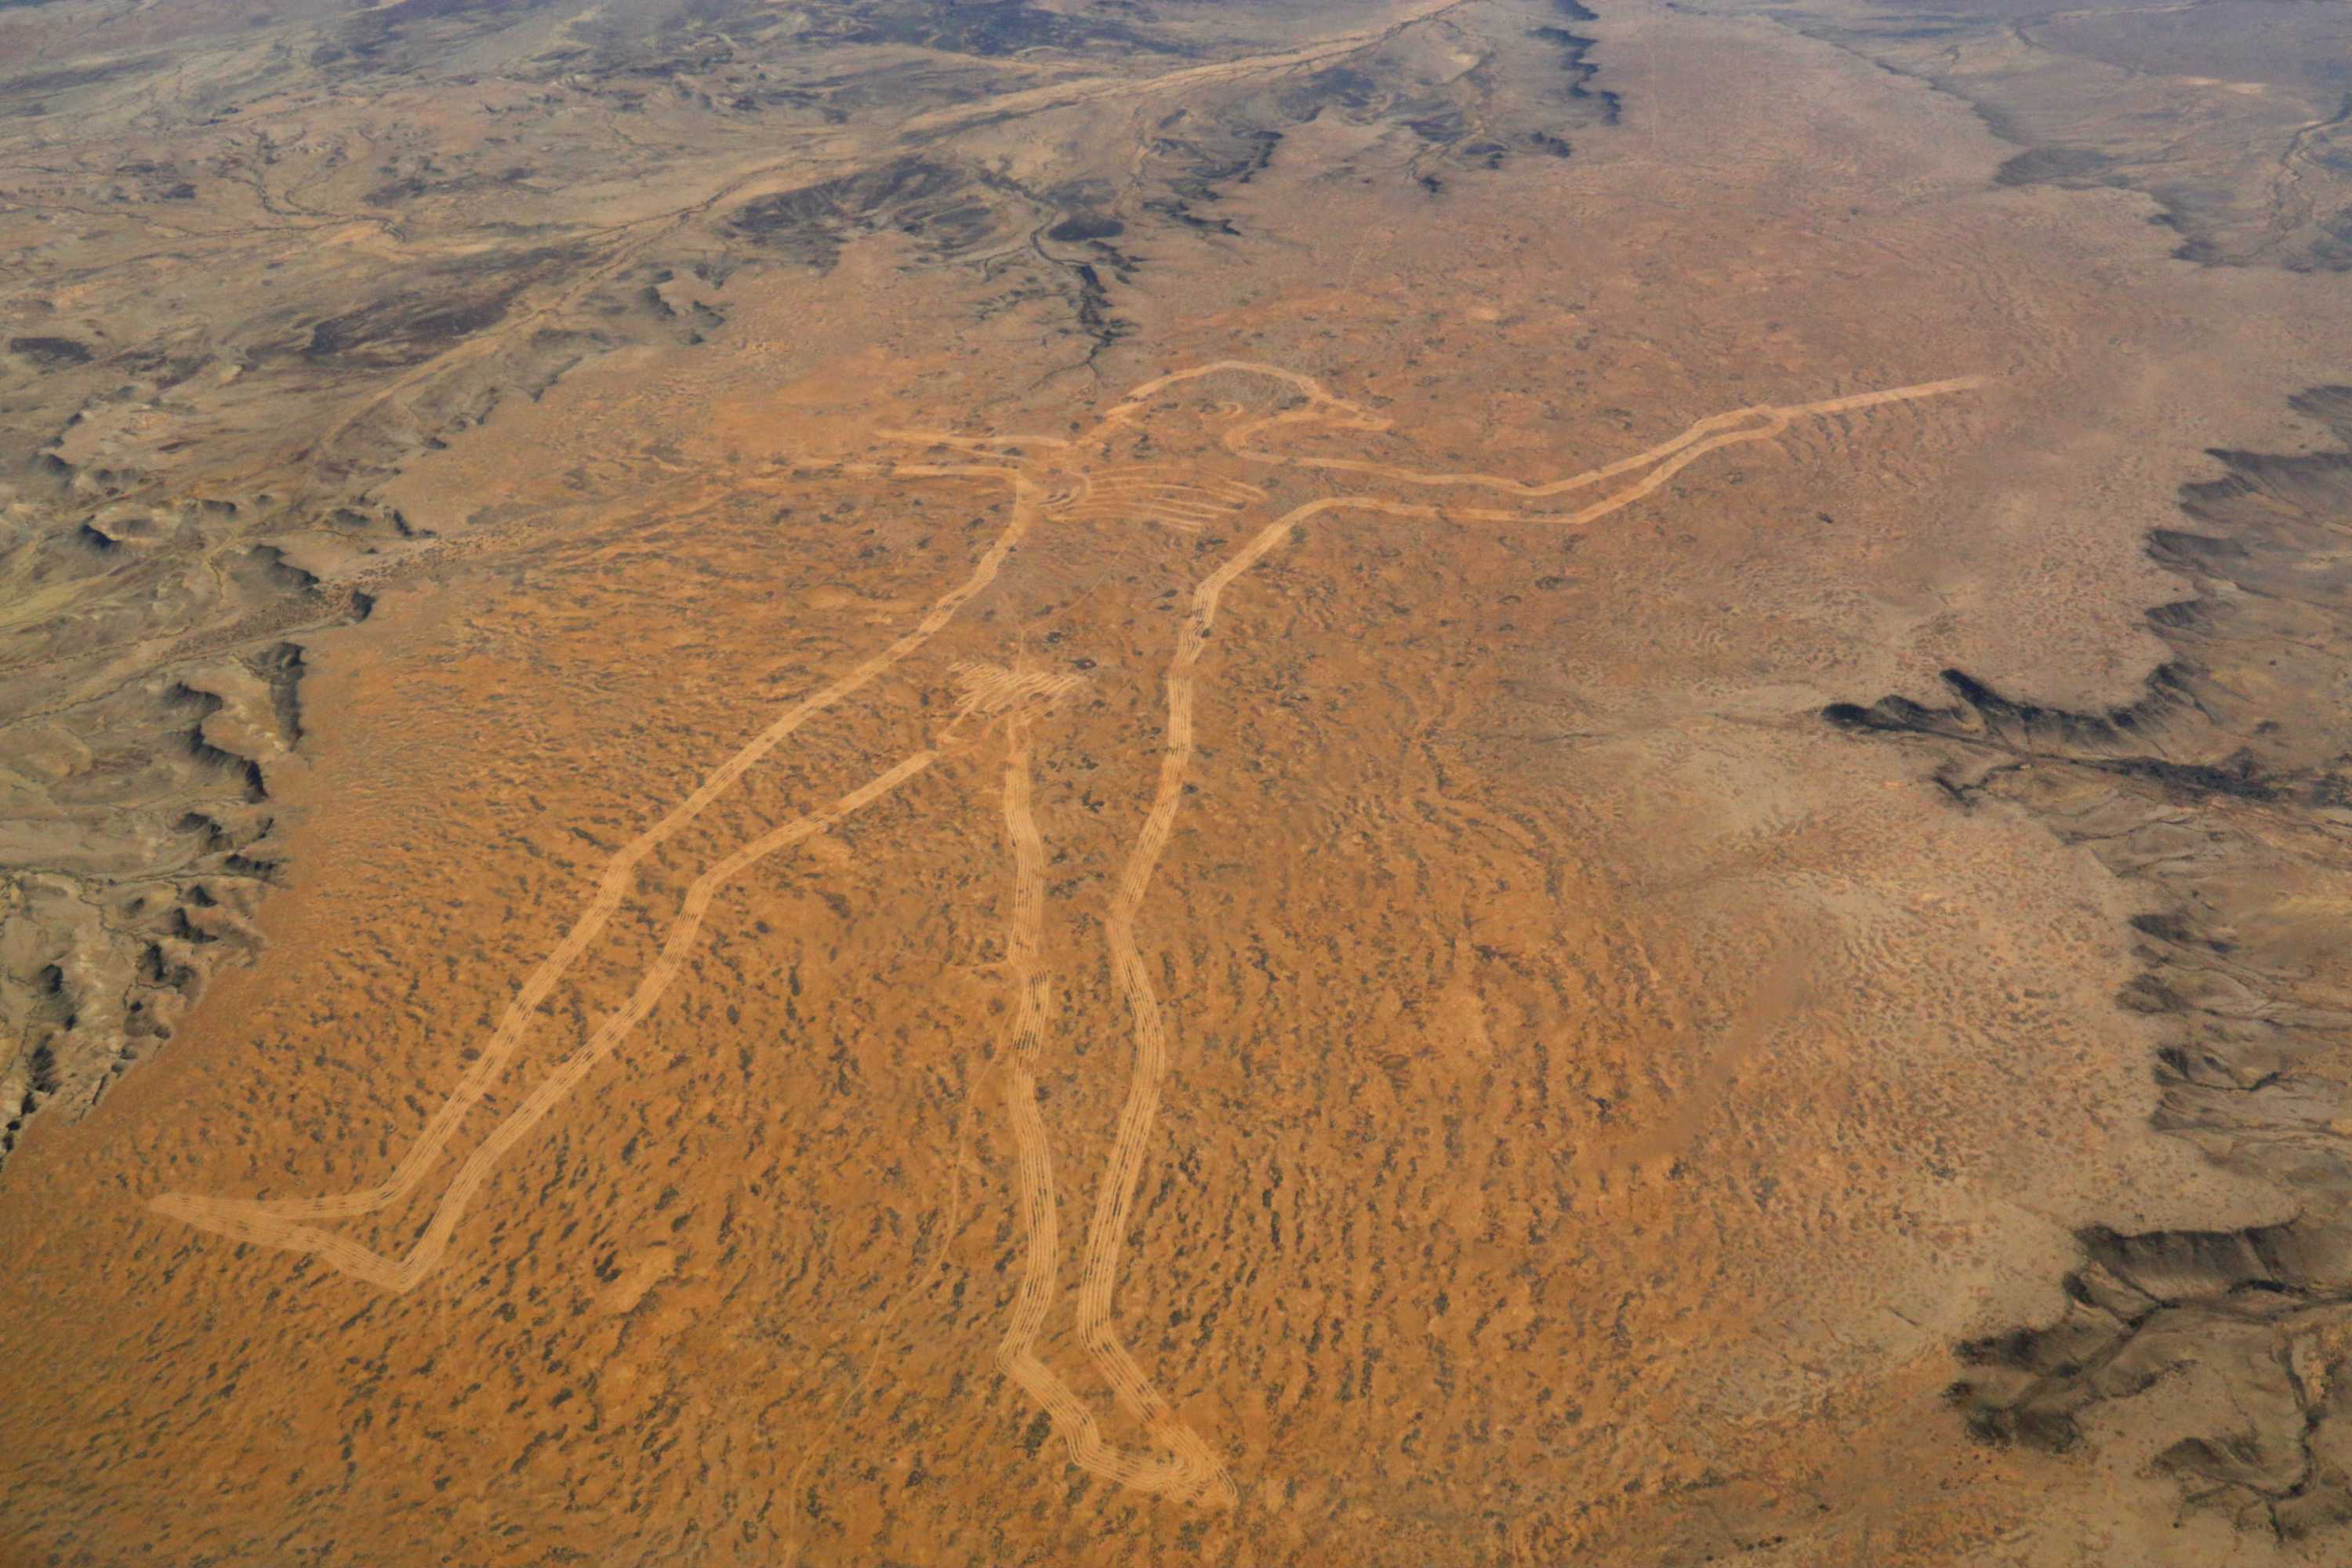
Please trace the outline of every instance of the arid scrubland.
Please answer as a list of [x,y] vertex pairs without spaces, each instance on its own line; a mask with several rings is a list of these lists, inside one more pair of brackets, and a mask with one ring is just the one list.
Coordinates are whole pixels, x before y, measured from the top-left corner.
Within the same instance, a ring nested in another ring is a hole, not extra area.
[[2332,1564],[2352,1551],[2352,54],[2340,8],[2241,0],[2074,11],[1846,3],[770,4],[765,0],[21,0],[0,13],[0,1563],[1456,1564]]

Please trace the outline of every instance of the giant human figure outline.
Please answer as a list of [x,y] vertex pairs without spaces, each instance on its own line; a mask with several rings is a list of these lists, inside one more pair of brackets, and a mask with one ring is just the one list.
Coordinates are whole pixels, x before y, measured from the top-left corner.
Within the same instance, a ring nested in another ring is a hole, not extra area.
[[[1299,373],[1252,361],[1221,360],[1162,375],[1135,387],[1083,435],[982,437],[894,429],[882,436],[961,459],[887,464],[866,469],[892,479],[986,478],[1010,488],[1012,518],[970,572],[893,642],[781,712],[675,807],[607,860],[589,903],[553,951],[527,974],[495,1029],[384,1181],[352,1193],[262,1200],[167,1193],[150,1201],[154,1211],[242,1242],[312,1255],[359,1280],[404,1294],[445,1259],[466,1210],[497,1165],[648,1015],[677,975],[719,889],[740,871],[811,838],[896,790],[965,743],[973,721],[1005,737],[1003,816],[1013,870],[1006,953],[1016,995],[1005,1051],[1024,1237],[1024,1272],[996,1359],[1048,1418],[1073,1464],[1123,1486],[1213,1505],[1230,1505],[1236,1490],[1217,1451],[1176,1412],[1119,1339],[1113,1313],[1121,1254],[1159,1107],[1168,1053],[1167,1015],[1137,943],[1135,921],[1173,826],[1193,759],[1197,668],[1226,591],[1308,519],[1340,510],[1410,518],[1583,528],[1647,496],[1710,451],[1780,436],[1796,422],[1968,391],[1982,383],[1968,376],[1788,405],[1757,405],[1703,418],[1672,439],[1603,467],[1539,483],[1485,473],[1432,473],[1365,459],[1270,451],[1259,444],[1277,431],[1383,434],[1390,422]],[[1034,1079],[1052,1019],[1051,985],[1039,963],[1045,854],[1030,802],[1032,723],[1074,680],[1013,668],[963,667],[961,700],[936,740],[829,804],[766,830],[710,866],[689,885],[658,952],[630,994],[505,1115],[463,1161],[411,1247],[394,1258],[326,1228],[327,1223],[376,1213],[415,1194],[514,1056],[541,1004],[626,900],[640,865],[807,721],[855,694],[929,642],[1000,575],[1022,541],[1042,522],[1110,517],[1190,530],[1238,518],[1268,499],[1265,489],[1227,477],[1195,484],[1152,467],[1097,461],[1171,389],[1219,375],[1271,380],[1297,401],[1255,419],[1234,407],[1219,444],[1239,462],[1381,481],[1398,494],[1331,494],[1284,510],[1193,586],[1162,679],[1166,716],[1159,779],[1102,921],[1113,977],[1127,1008],[1134,1049],[1109,1160],[1096,1187],[1075,1302],[1086,1354],[1153,1447],[1142,1452],[1111,1445],[1087,1403],[1038,1355],[1036,1342],[1055,1298],[1059,1233],[1050,1144]],[[1531,504],[1598,489],[1599,498],[1565,511],[1402,499],[1431,490]]]

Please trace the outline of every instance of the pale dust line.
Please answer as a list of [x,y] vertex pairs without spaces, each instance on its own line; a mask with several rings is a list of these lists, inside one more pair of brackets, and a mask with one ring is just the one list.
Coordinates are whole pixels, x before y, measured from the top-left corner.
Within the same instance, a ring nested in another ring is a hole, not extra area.
[[1331,394],[1321,382],[1302,373],[1260,362],[1227,359],[1174,371],[1141,384],[1129,390],[1122,401],[1104,415],[1104,422],[1124,422],[1151,398],[1170,387],[1220,374],[1234,373],[1253,374],[1287,384],[1319,405],[1359,407]]
[[1239,484],[1222,481],[1201,484],[1153,476],[1123,474],[1113,477],[1091,476],[1092,485],[1098,493],[1120,493],[1139,489],[1185,493],[1210,497],[1222,504],[1243,505],[1249,501],[1265,499],[1265,492],[1255,487],[1242,488]]
[[1135,497],[1124,498],[1103,498],[1067,508],[1057,513],[1057,520],[1079,521],[1130,515],[1176,518],[1198,524],[1232,518],[1241,508],[1211,508]]
[[1191,521],[1220,521],[1241,513],[1237,505],[1202,505],[1177,500],[1158,500],[1148,496],[1105,496],[1065,508],[1057,515],[1071,520],[1085,520],[1088,517],[1123,517],[1127,515],[1151,515],[1155,517],[1183,517]]
[[1168,510],[1196,512],[1204,517],[1226,516],[1245,510],[1249,502],[1223,500],[1200,491],[1180,491],[1164,488],[1137,488],[1127,489],[1097,489],[1095,493],[1097,502],[1128,505],[1145,505]]
[[1093,1415],[1069,1385],[1037,1356],[1035,1347],[1053,1301],[1059,1242],[1057,1202],[1053,1181],[1049,1136],[1039,1108],[1036,1072],[1051,1007],[1050,982],[1041,966],[1045,855],[1032,807],[1031,757],[1025,724],[1018,713],[1008,720],[1003,805],[1005,827],[1013,850],[1013,883],[1008,924],[1007,963],[1018,996],[1006,1054],[1006,1110],[1015,1145],[1017,1184],[1024,1245],[1023,1270],[1011,1319],[995,1352],[1003,1369],[1045,1413],[1075,1466],[1121,1486],[1188,1499],[1232,1500],[1233,1488],[1222,1467],[1188,1431],[1154,1430],[1174,1451],[1173,1458],[1131,1455],[1107,1443]]
[[950,670],[960,692],[956,714],[960,721],[975,715],[1018,714],[1026,707],[1047,706],[1084,684],[1081,676],[1072,672],[1047,674],[1032,670],[1013,669],[976,661],[961,661]]
[[1195,521],[1208,521],[1231,517],[1244,510],[1241,506],[1173,498],[1157,491],[1098,494],[1092,500],[1070,510],[1071,516],[1080,510],[1099,513],[1106,510],[1138,510],[1192,517]]
[[[1011,749],[1018,753],[1026,786],[1025,719],[1028,709],[1046,707],[1083,684],[1078,675],[1015,670],[976,661],[963,661],[950,669],[961,694],[958,705],[959,721],[982,714],[1004,716]],[[968,1115],[950,1165],[950,1189],[948,1218],[926,1277],[909,1285],[892,1302],[877,1327],[875,1345],[860,1374],[835,1407],[822,1438],[809,1444],[782,1492],[788,1500],[798,1495],[801,1479],[872,1377],[887,1350],[890,1330],[908,1302],[944,1270],[949,1245],[959,1232],[963,1212],[963,1171],[971,1142],[971,1123]],[[1042,844],[1028,864],[1035,911],[1028,926],[1031,936],[1024,959],[1018,944],[1019,922],[1014,922],[1015,939],[1007,951],[1019,977],[1035,973],[1036,933],[1042,929]],[[794,1568],[803,1547],[795,1524],[784,1539],[782,1568]],[[1050,1237],[1046,1290],[1051,1291]]]
[[1206,523],[1234,515],[1229,513],[1206,518],[1147,507],[1119,507],[1106,504],[1071,510],[1061,514],[1060,521],[1133,521],[1154,522],[1183,533],[1197,533]]
[[[1772,438],[1787,431],[1798,417],[1817,417],[1973,389],[1982,384],[1982,378],[1968,377],[1797,405],[1780,406],[1763,405],[1699,422],[1679,437],[1640,456],[1643,461],[1652,461],[1662,452],[1674,453],[1628,489],[1567,516],[1563,521],[1571,527],[1584,525],[1655,491],[1676,473],[1710,452],[1737,444]],[[1614,477],[1627,471],[1633,458],[1587,476],[1580,476],[1528,493],[1555,494],[1597,477]],[[1744,429],[1723,429],[1740,418],[1764,416],[1766,424]],[[1710,429],[1717,432],[1698,440],[1693,438]]]
[[316,1255],[351,1276],[400,1295],[416,1286],[442,1261],[459,1220],[498,1162],[520,1142],[652,1009],[681,972],[712,900],[728,880],[761,859],[826,830],[927,769],[941,753],[929,750],[917,752],[820,811],[772,828],[713,865],[690,885],[656,959],[643,974],[630,997],[523,1100],[464,1161],[420,1237],[405,1255],[395,1260],[316,1226],[300,1223],[261,1203],[173,1194],[158,1196],[149,1205],[157,1212],[241,1241]]
[[1220,495],[1200,488],[1171,485],[1165,482],[1117,484],[1097,482],[1089,488],[1087,494],[1096,499],[1127,501],[1157,500],[1167,504],[1178,504],[1224,511],[1242,510],[1258,498],[1234,498]]
[[1088,469],[1089,477],[1097,482],[1110,482],[1129,478],[1163,479],[1171,475],[1192,472],[1194,466],[1192,462],[1174,460],[1139,460],[1113,465],[1097,470]]
[[[557,947],[529,975],[492,1035],[444,1104],[431,1116],[388,1180],[373,1187],[344,1194],[293,1199],[209,1199],[191,1194],[163,1194],[150,1206],[226,1232],[227,1224],[259,1225],[269,1217],[346,1218],[375,1212],[409,1195],[422,1181],[516,1050],[537,1009],[582,952],[602,931],[628,892],[637,865],[696,818],[769,752],[809,721],[903,661],[944,628],[966,602],[992,584],[1038,514],[1034,487],[1019,471],[1000,467],[908,466],[899,470],[913,476],[983,475],[1006,479],[1015,491],[1012,519],[963,582],[939,598],[918,624],[882,650],[789,709],[704,779],[688,797],[608,860],[590,903]],[[309,1247],[338,1266],[377,1256],[355,1246],[327,1246],[322,1233],[295,1227],[321,1245]]]

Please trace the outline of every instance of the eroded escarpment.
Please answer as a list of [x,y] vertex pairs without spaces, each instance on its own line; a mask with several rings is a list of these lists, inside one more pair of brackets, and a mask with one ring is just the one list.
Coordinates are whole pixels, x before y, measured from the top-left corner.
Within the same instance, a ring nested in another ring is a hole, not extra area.
[[1997,172],[1999,184],[2132,190],[2157,204],[2158,220],[2179,235],[2178,257],[2201,265],[2268,267],[2300,272],[2352,270],[2352,76],[2342,44],[2340,16],[2328,6],[2265,5],[2260,0],[2210,0],[2186,6],[2087,8],[2055,5],[1950,6],[1936,0],[1809,0],[1754,10],[1964,101],[1996,136],[2020,149]]
[[[259,952],[251,918],[281,858],[273,778],[300,742],[307,635],[366,617],[369,595],[296,563],[304,552],[274,498],[167,497],[135,473],[85,471],[45,453],[6,490],[0,576],[16,595],[53,610],[0,633],[7,696],[0,713],[8,767],[0,779],[0,1157],[13,1149],[28,1118],[50,1104],[86,1110],[131,1062],[171,1037],[176,1021],[216,966]],[[340,509],[339,531],[398,534],[401,519]]]
[[1084,367],[1136,330],[1122,300],[1185,262],[1187,243],[1246,238],[1230,198],[1259,179],[1290,140],[1318,122],[1346,131],[1355,149],[1323,164],[1323,178],[1407,183],[1433,199],[1462,175],[1499,171],[1510,159],[1570,156],[1570,134],[1618,121],[1620,95],[1595,86],[1594,39],[1554,24],[1596,19],[1578,0],[1556,0],[1549,5],[1510,6],[1474,25],[1431,17],[1299,69],[1240,73],[1152,108],[1139,146],[1114,160],[1066,159],[1046,172],[986,125],[964,136],[919,132],[908,150],[830,177],[754,196],[726,213],[720,232],[740,258],[827,272],[858,239],[895,237],[905,268],[979,267],[1001,288],[992,313],[1038,307],[1058,316],[1057,333],[1085,343]]
[[[2172,651],[2135,703],[2103,714],[2044,708],[1954,670],[1944,675],[1955,700],[1932,707],[1895,698],[1826,710],[1828,721],[1857,734],[1907,738],[1939,755],[1935,776],[1958,808],[2017,807],[2147,891],[2151,910],[2133,921],[2140,973],[2118,1000],[2160,1030],[2158,1126],[2291,1198],[2294,1219],[2243,1230],[2084,1231],[2063,1318],[1965,1344],[1952,1401],[1984,1439],[2064,1450],[2080,1445],[2094,1416],[2144,1436],[2196,1506],[2225,1509],[2243,1524],[2293,1538],[2352,1523],[2352,594],[2343,542],[2352,526],[2352,449],[2297,455],[2216,451],[2224,476],[2182,489],[2183,527],[2152,534],[2150,555],[2193,584],[2193,595],[2149,613],[2150,625]],[[2294,399],[2294,408],[2352,447],[2352,387],[2326,387]]]

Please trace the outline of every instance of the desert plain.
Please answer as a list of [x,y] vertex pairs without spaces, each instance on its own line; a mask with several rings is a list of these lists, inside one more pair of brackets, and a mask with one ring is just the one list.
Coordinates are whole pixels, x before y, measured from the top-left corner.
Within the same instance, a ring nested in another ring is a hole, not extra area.
[[1835,0],[772,5],[763,0],[53,0],[0,7],[0,1563],[76,1564],[2332,1564],[2352,1553],[2352,27],[2338,6],[2245,0],[2069,11]]

